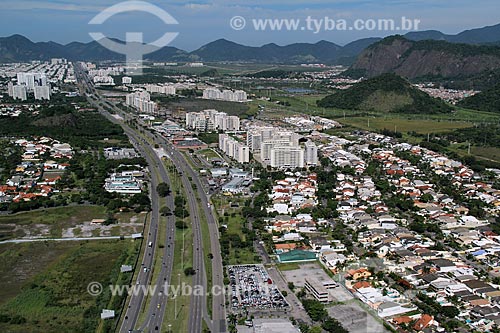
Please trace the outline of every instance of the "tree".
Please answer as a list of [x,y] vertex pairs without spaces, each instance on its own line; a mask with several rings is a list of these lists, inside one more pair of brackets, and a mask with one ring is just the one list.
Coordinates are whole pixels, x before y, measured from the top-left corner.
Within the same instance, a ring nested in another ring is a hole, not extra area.
[[455,318],[461,312],[454,306],[442,306],[441,311],[441,313],[445,316],[449,318]]
[[328,315],[322,303],[316,300],[310,299],[303,299],[302,301],[304,308],[308,314],[310,318],[314,321],[321,321],[327,317]]
[[169,196],[170,190],[169,185],[166,183],[163,182],[158,184],[156,189],[159,196],[164,197],[166,197],[168,194]]
[[322,324],[322,328],[328,332],[333,333],[348,333],[348,331],[335,319],[331,317],[328,317]]
[[163,216],[167,216],[171,214],[171,209],[169,207],[165,206],[162,206],[160,210],[160,214]]
[[183,221],[181,220],[177,220],[175,223],[176,228],[181,229],[186,229],[188,228],[187,224]]
[[194,267],[188,267],[184,269],[184,274],[187,276],[195,275],[196,273],[196,271],[192,268]]

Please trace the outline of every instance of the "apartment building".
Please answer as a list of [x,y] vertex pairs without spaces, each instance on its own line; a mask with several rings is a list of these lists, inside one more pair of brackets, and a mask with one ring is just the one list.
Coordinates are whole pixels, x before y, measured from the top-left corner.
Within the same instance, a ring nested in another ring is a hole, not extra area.
[[240,119],[236,116],[230,116],[226,113],[217,111],[218,110],[210,109],[208,110],[204,110],[200,112],[192,112],[186,113],[186,127],[200,132],[208,132],[212,131],[219,130],[226,132],[232,132],[240,130]]
[[176,87],[173,85],[159,85],[149,84],[145,86],[146,91],[150,92],[151,93],[156,93],[168,95],[175,95],[176,93]]
[[139,91],[126,95],[126,105],[134,108],[142,113],[152,114],[156,113],[157,109],[157,103],[150,101],[150,94],[145,91]]
[[227,134],[219,134],[219,148],[227,155],[235,160],[239,163],[248,163],[250,159],[250,154],[249,147],[232,137]]
[[206,88],[203,92],[203,98],[206,99],[222,100],[229,101],[239,102],[243,102],[247,101],[247,94],[245,91],[239,90],[234,91],[228,90],[224,90],[222,91],[216,88]]
[[304,167],[304,150],[300,147],[296,146],[292,146],[286,147],[281,146],[279,147],[275,147],[271,149],[270,166],[274,168],[288,168],[292,169]]

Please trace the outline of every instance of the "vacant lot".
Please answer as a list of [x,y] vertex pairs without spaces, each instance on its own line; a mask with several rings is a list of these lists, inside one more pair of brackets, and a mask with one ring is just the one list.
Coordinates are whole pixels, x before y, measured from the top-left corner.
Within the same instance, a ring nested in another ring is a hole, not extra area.
[[146,213],[117,213],[115,216],[119,223],[107,226],[94,225],[89,222],[93,219],[106,219],[108,216],[105,207],[88,205],[90,206],[78,206],[60,207],[44,209],[4,216],[0,216],[0,240],[12,238],[35,237],[58,238],[65,237],[79,237],[128,235],[135,233],[142,232],[143,224]]
[[339,304],[328,308],[328,314],[341,322],[344,327],[351,333],[381,333],[390,332],[384,328],[383,324],[365,311],[358,303],[359,302],[354,300],[346,304]]
[[[94,280],[105,286],[118,281],[128,283],[129,277],[119,273],[120,265],[126,263],[133,264],[138,250],[137,244],[130,240],[122,241],[67,242],[43,242],[19,244],[0,244],[0,277],[4,286],[0,291],[0,331],[5,332],[90,332],[95,330],[99,322],[99,314],[103,307],[119,310],[121,300],[111,300],[109,293],[105,292],[98,297],[93,297],[87,293],[87,285]],[[114,322],[110,321],[103,326],[111,327]]]

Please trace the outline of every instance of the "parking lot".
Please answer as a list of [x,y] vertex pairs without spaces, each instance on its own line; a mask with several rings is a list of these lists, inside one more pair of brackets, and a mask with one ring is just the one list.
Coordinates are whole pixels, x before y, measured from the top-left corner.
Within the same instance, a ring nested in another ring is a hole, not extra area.
[[231,307],[236,310],[243,309],[284,309],[290,307],[285,299],[270,277],[263,265],[235,265],[233,266],[228,266],[228,275],[230,280],[231,296]]

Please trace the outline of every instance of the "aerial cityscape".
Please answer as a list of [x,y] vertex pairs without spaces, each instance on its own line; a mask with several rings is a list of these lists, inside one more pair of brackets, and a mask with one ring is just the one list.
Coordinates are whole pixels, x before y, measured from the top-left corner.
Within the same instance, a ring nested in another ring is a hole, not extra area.
[[395,1],[243,1],[185,2],[92,0],[84,3],[73,0],[18,1],[1,3],[0,78],[0,332],[233,333],[500,333],[500,18],[497,0],[457,1],[454,5],[423,0]]

